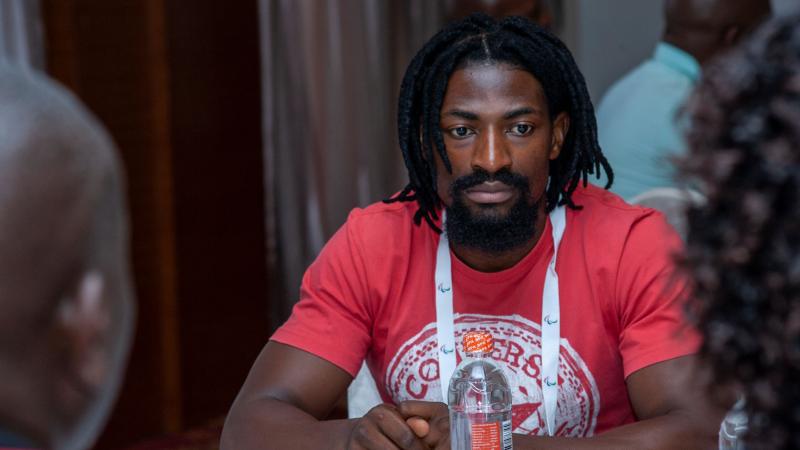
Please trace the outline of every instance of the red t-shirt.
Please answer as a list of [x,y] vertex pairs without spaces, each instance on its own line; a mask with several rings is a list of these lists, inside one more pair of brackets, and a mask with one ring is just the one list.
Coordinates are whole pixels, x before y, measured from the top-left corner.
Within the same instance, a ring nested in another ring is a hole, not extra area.
[[[626,204],[615,195],[591,185],[572,194],[580,210],[567,209],[566,226],[557,261],[561,315],[560,384],[556,421],[559,436],[588,436],[635,420],[624,381],[630,374],[649,365],[695,352],[700,340],[684,323],[681,300],[685,284],[674,277],[673,257],[683,244],[658,211]],[[411,399],[442,401],[438,375],[434,273],[439,236],[424,223],[420,226],[412,224],[416,203],[379,204],[354,210],[343,227],[329,241],[303,278],[300,300],[288,321],[271,337],[275,341],[294,346],[327,360],[355,376],[365,358],[384,401],[395,402]],[[508,374],[513,394],[513,424],[515,433],[544,434],[546,428],[539,377],[541,342],[540,323],[545,270],[554,250],[549,219],[539,242],[525,258],[508,270],[492,273],[476,272],[451,254],[454,291],[455,326],[458,362],[462,333],[478,328],[490,330],[496,340],[492,356]]]

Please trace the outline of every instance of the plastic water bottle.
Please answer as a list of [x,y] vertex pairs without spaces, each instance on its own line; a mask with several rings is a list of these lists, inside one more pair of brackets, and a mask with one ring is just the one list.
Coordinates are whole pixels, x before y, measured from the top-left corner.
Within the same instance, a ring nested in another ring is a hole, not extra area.
[[449,384],[448,397],[450,420],[451,450],[512,450],[512,398],[508,381],[502,370],[489,357],[493,349],[493,339],[491,333],[484,331],[472,331],[466,333],[463,338],[464,359],[456,368]]
[[735,405],[727,414],[722,422],[719,434],[719,450],[745,450],[745,446],[743,438],[747,431],[748,427],[748,419],[744,409],[745,403],[743,398],[739,398]]

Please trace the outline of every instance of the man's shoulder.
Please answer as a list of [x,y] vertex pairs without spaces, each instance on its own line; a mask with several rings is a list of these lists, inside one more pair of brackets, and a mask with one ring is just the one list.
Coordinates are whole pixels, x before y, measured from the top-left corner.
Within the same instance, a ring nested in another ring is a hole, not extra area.
[[607,104],[615,102],[618,97],[625,96],[624,94],[632,89],[636,89],[641,85],[654,78],[653,75],[659,70],[651,60],[646,60],[626,73],[620,78],[613,82],[608,88],[599,105],[600,108]]
[[424,222],[418,226],[414,222],[414,216],[419,207],[415,201],[386,203],[381,201],[374,203],[362,208],[355,208],[349,214],[346,225],[350,233],[358,235],[361,240],[372,241],[381,240],[385,243],[392,242],[386,239],[395,239],[426,231],[430,229]]
[[660,88],[666,86],[676,86],[681,87],[693,85],[692,79],[659,61],[652,59],[647,59],[627,73],[613,84],[609,91],[616,87],[636,88],[644,90],[650,90],[650,88]]
[[683,246],[682,242],[676,231],[671,227],[662,213],[654,209],[638,205],[629,204],[617,195],[598,187],[590,185],[585,188],[579,188],[573,195],[573,202],[582,209],[570,210],[567,230],[572,229],[571,241],[586,254],[591,256],[588,260],[593,264],[608,267],[615,267],[624,260],[631,264],[651,265],[654,255],[672,255],[680,252]]
[[352,210],[345,225],[327,245],[335,241],[330,254],[348,255],[361,261],[372,282],[382,286],[390,284],[390,280],[399,274],[405,273],[405,268],[420,255],[433,255],[438,236],[424,221],[418,225],[414,223],[414,216],[418,208],[417,202],[413,202],[375,203],[365,207]]
[[350,213],[348,217],[348,224],[353,223],[362,224],[383,223],[389,224],[396,223],[408,222],[413,220],[413,216],[417,208],[416,202],[397,202],[387,203],[383,201],[379,201],[362,208],[354,208]]
[[[647,60],[629,72],[610,86],[598,105],[598,116],[601,118],[610,114],[616,115],[633,109],[636,114],[640,113],[639,107],[651,110],[655,108],[670,108],[675,104],[682,102],[685,96],[693,86],[691,80],[665,67],[661,64],[652,60]],[[665,95],[666,91],[670,95]]]
[[625,214],[642,212],[645,208],[627,203],[618,195],[590,182],[585,186],[581,183],[572,196],[574,202],[582,206],[582,208],[594,213],[606,213],[610,210],[615,210]]
[[651,208],[627,203],[618,195],[590,183],[585,187],[581,186],[573,194],[573,202],[581,207],[573,212],[577,222],[583,225],[587,233],[609,236],[619,235],[624,237],[635,227],[643,223],[645,228],[652,226],[660,227],[660,223],[666,224],[666,220],[661,213]]

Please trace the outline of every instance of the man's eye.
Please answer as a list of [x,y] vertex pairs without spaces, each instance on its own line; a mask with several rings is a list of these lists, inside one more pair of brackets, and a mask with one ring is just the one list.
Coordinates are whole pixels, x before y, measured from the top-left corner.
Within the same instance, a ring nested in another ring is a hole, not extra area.
[[471,130],[469,128],[465,127],[457,127],[450,130],[450,134],[455,137],[460,138],[466,137],[470,135],[471,134]]
[[529,134],[532,130],[534,128],[530,125],[528,124],[517,124],[512,127],[511,132],[516,135],[525,135]]

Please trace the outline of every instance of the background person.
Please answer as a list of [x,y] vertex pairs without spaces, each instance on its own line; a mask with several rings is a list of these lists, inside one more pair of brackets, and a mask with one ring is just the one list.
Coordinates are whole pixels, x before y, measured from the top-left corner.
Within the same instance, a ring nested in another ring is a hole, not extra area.
[[127,220],[120,169],[113,143],[101,126],[71,94],[43,77],[1,65],[0,74],[0,262],[0,427],[16,437],[15,442],[0,442],[0,446],[25,445],[51,449],[85,449],[91,447],[113,403],[122,376],[133,330],[134,302],[129,274]]
[[665,0],[664,5],[665,28],[661,42],[657,44],[652,58],[644,62],[611,86],[599,105],[597,115],[599,139],[604,152],[615,170],[615,182],[612,190],[627,200],[650,189],[674,185],[674,174],[669,157],[683,154],[686,147],[683,137],[685,127],[678,123],[677,116],[700,75],[701,67],[716,55],[732,47],[771,14],[770,0]]

